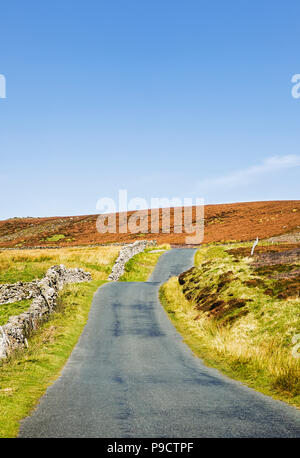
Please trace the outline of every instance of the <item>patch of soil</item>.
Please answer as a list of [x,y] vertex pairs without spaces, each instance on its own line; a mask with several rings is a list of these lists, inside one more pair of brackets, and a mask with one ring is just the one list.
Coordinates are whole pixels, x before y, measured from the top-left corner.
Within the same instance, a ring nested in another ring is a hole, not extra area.
[[[277,258],[274,254],[278,253],[287,252],[296,250],[300,250],[299,243],[290,243],[292,244],[270,245],[264,245],[260,246],[260,245],[256,246],[253,258],[255,260],[263,259],[272,258],[276,259]],[[227,253],[233,256],[238,259],[245,257],[250,257],[251,251],[251,247],[241,247],[237,248],[233,248],[226,250]]]
[[275,282],[273,288],[267,288],[264,292],[265,294],[282,300],[291,299],[295,298],[296,299],[300,297],[300,275],[293,278],[287,278],[281,279]]
[[[234,275],[232,271],[225,272],[219,276],[218,282],[217,286],[209,286],[201,287],[201,279],[199,279],[199,268],[194,267],[179,275],[178,280],[183,287],[182,291],[188,301],[193,301],[197,310],[202,312],[206,312],[208,317],[218,320],[219,324],[223,325],[224,323],[228,324],[233,322],[244,314],[249,313],[245,311],[232,314],[234,311],[245,307],[247,303],[251,299],[239,299],[233,298],[226,301],[221,299],[219,295],[220,291],[227,287],[230,282],[234,280]],[[199,315],[194,319],[198,319],[201,316]]]
[[287,278],[291,278],[297,276],[298,271],[299,273],[298,265],[281,264],[277,264],[273,265],[268,264],[266,265],[260,265],[260,266],[253,269],[253,270],[257,275],[272,279]]
[[233,279],[233,272],[231,271],[229,271],[225,273],[220,275],[218,284],[217,288],[217,292],[219,292],[230,283]]
[[[199,304],[196,307],[197,310],[206,312],[211,311],[221,306],[222,306],[226,305],[224,301],[219,299],[219,297],[216,293],[212,294],[208,294],[207,292],[202,290],[200,295],[195,299],[195,302]],[[186,295],[187,299],[189,298]]]
[[[222,300],[218,299],[218,295],[217,294],[207,297],[196,307],[198,311],[207,312],[207,316],[216,319],[220,325],[224,325],[231,324],[239,318],[247,314],[248,310],[244,308],[251,299],[241,299],[233,298],[227,301]],[[237,313],[232,313],[239,309],[244,309]]]
[[243,284],[244,284],[249,287],[262,287],[262,288],[266,287],[266,285],[264,281],[262,279],[258,278],[254,278],[243,282]]
[[[300,297],[300,246],[291,244],[282,246],[269,246],[259,247],[262,249],[255,256],[254,262],[250,265],[256,277],[243,283],[250,287],[259,287],[263,289],[265,294],[282,300]],[[238,256],[242,255],[239,251]]]
[[[296,231],[298,230],[287,233],[277,236],[272,237],[266,240],[266,241],[270,242],[279,243],[300,243],[300,231]],[[299,228],[298,225],[297,228]]]
[[184,285],[184,283],[185,283],[188,276],[194,272],[195,268],[196,267],[193,267],[189,269],[188,270],[181,273],[178,277],[178,281],[180,285]]
[[261,266],[265,266],[282,265],[290,264],[298,262],[300,263],[300,247],[297,246],[292,248],[294,249],[272,251],[272,249],[266,250],[266,252],[262,253],[255,257],[255,261],[252,263],[253,268],[257,268]]
[[[293,279],[299,277],[300,277],[300,269],[296,268],[289,271],[290,272],[285,272],[279,273],[270,277],[273,279]],[[293,267],[295,266],[291,266],[289,267]]]

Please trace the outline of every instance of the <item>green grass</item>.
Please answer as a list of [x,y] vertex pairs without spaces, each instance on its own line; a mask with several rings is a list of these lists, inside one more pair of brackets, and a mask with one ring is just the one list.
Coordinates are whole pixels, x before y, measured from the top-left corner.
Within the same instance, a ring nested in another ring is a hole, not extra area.
[[[67,285],[62,291],[59,296],[58,306],[47,322],[42,324],[35,334],[28,339],[29,347],[15,354],[0,363],[0,437],[15,437],[18,433],[20,421],[31,413],[46,390],[58,377],[78,340],[87,321],[93,295],[99,286],[104,283],[118,254],[119,247],[82,248],[67,248],[60,250],[50,250],[46,252],[41,250],[29,250],[23,253],[11,251],[3,253],[0,257],[0,280],[9,278],[12,282],[26,279],[30,280],[43,276],[48,267],[56,263],[63,263],[69,267],[82,267],[92,273],[93,281],[89,283]],[[152,253],[148,252],[156,249],[169,248],[169,246],[148,248],[145,253],[141,253],[128,263],[124,281],[145,281],[153,269],[162,252]],[[10,275],[6,277],[8,266]],[[24,276],[24,269],[28,273]]]
[[34,336],[29,339],[29,348],[15,355],[7,361],[0,363],[0,437],[15,437],[18,432],[20,420],[29,415],[47,388],[59,375],[61,370],[78,340],[86,323],[93,295],[103,281],[95,281],[88,283],[66,286],[60,296],[60,305],[47,322],[41,326]]
[[157,250],[165,249],[166,250],[170,249],[170,245],[166,244],[159,246],[146,248],[144,252],[139,253],[131,258],[126,264],[124,274],[120,277],[119,281],[129,282],[132,281],[146,281],[152,272],[162,252]]
[[[41,249],[31,250],[27,249],[23,250],[6,250],[0,251],[0,284],[7,283],[14,283],[18,281],[28,282],[33,280],[42,278],[50,267],[56,264],[64,264],[67,268],[80,267],[90,269],[91,273],[95,270],[99,271],[99,268],[105,274],[110,267],[110,259],[106,262],[107,253],[114,252],[116,256],[119,250],[117,247],[74,247],[75,248]],[[107,278],[105,275],[101,278]]]
[[41,279],[45,274],[48,268],[57,263],[55,257],[43,254],[36,256],[31,256],[23,255],[20,253],[12,254],[10,258],[7,252],[0,252],[0,284],[9,283],[14,283],[20,281],[25,282],[29,282],[35,279]]
[[47,269],[54,265],[49,261],[46,268],[45,264],[41,266],[34,266],[30,263],[23,263],[23,269],[18,272],[19,265],[16,265],[16,269],[12,268],[0,273],[0,284],[10,283],[14,283],[20,281],[25,282],[29,282],[35,279],[41,279],[45,274]]
[[65,238],[65,235],[63,234],[55,234],[55,235],[48,237],[45,239],[46,241],[55,242],[61,240]]
[[[240,380],[255,389],[300,407],[300,360],[293,357],[291,352],[293,347],[292,337],[300,332],[300,299],[296,297],[283,300],[264,294],[264,288],[259,286],[246,287],[245,282],[253,279],[256,275],[251,268],[251,258],[235,259],[224,251],[229,247],[207,246],[196,252],[196,266],[184,279],[185,283],[181,286],[175,276],[161,287],[160,294],[161,300],[170,318],[191,349],[208,364],[219,369],[231,377]],[[245,301],[244,306],[237,308],[228,306],[235,301]],[[269,278],[263,282],[272,282]],[[214,302],[219,301],[216,308]],[[232,272],[228,278],[228,272]]]
[[[24,262],[30,265],[30,269],[35,278],[37,272],[45,272],[50,265],[62,262],[69,267],[82,267],[84,263],[89,263],[89,270],[94,278],[91,282],[67,285],[60,293],[56,310],[50,317],[48,321],[42,324],[39,328],[28,340],[28,348],[13,354],[5,360],[0,361],[0,437],[15,437],[18,432],[20,420],[29,415],[47,389],[59,375],[78,340],[87,321],[93,296],[98,287],[105,282],[119,251],[120,247],[95,247],[82,249],[74,248],[67,248],[60,250],[47,250],[47,254],[41,260],[41,250],[29,250],[22,254],[11,251],[3,253],[0,259],[0,275],[3,275],[4,266],[17,262],[21,267]],[[18,304],[9,304],[5,313],[1,313],[3,305],[0,305],[0,317],[3,322],[12,312],[12,308]],[[14,275],[15,281],[19,281],[23,270],[19,268]],[[25,308],[25,301],[21,301],[18,305]],[[33,266],[38,265],[38,270]]]
[[10,316],[18,315],[24,312],[29,308],[32,301],[33,300],[23,300],[18,302],[5,304],[0,304],[0,326],[2,326],[6,324]]

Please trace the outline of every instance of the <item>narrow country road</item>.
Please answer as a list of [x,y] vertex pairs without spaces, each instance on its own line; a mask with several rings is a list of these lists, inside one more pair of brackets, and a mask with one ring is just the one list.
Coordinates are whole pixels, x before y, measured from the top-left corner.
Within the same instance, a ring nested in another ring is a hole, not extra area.
[[98,437],[113,438],[168,437],[173,438],[190,437],[300,437],[300,412],[294,408],[256,392],[202,364],[182,341],[159,302],[158,293],[160,283],[192,266],[195,249],[173,249],[162,255],[149,281],[144,283],[107,283],[98,290],[94,298],[88,322],[79,341],[58,380],[47,390],[33,414],[22,422],[19,437]]

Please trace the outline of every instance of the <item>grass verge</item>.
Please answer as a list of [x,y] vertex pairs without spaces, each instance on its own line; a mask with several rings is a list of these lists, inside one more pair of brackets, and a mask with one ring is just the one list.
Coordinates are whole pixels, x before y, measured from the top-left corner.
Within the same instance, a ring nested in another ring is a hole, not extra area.
[[1,326],[5,325],[8,321],[9,317],[13,316],[14,315],[18,315],[24,312],[29,308],[32,301],[33,300],[25,300],[27,299],[13,303],[4,304],[0,304],[0,326]]
[[158,246],[150,247],[146,248],[143,252],[139,253],[131,258],[126,264],[124,274],[120,277],[119,281],[123,281],[128,282],[133,281],[146,281],[154,269],[159,257],[160,257],[163,252],[159,250],[170,250],[170,245],[168,244]]
[[[190,270],[181,280],[181,286],[175,276],[161,287],[160,292],[161,301],[175,326],[196,355],[202,358],[207,364],[220,370],[229,376],[238,380],[259,391],[300,407],[300,359],[292,356],[293,338],[299,331],[300,301],[297,296],[282,300],[278,298],[276,288],[272,286],[273,278],[261,278],[251,266],[252,260],[246,257],[237,259],[227,252],[228,247],[215,246],[203,248],[196,253],[196,267]],[[266,292],[271,290],[275,292],[272,297]]]
[[[78,340],[87,321],[93,295],[100,285],[104,283],[118,254],[120,247],[99,247],[86,249],[78,252],[78,249],[62,249],[61,253],[55,253],[56,259],[71,267],[75,262],[77,267],[88,267],[94,280],[88,283],[66,285],[60,293],[56,310],[50,317],[49,321],[43,324],[29,340],[29,347],[0,362],[0,438],[15,437],[18,432],[20,420],[29,415],[47,388],[59,375]],[[33,253],[40,250],[30,250],[30,264],[34,264],[34,257],[38,258],[39,269],[47,270],[49,260],[45,261],[46,265],[41,267],[40,252]],[[53,266],[53,253],[49,255]],[[8,252],[5,258],[9,258]],[[15,256],[12,252],[10,256]]]

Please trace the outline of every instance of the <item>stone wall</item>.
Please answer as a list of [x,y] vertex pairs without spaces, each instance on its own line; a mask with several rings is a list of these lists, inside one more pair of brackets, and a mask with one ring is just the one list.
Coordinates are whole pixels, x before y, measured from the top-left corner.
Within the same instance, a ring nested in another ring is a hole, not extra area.
[[19,301],[26,299],[30,299],[38,296],[39,292],[38,282],[39,281],[35,280],[31,282],[19,282],[12,284],[6,284],[0,285],[0,304],[4,304],[11,303]]
[[27,337],[38,327],[39,323],[47,320],[50,314],[55,310],[58,293],[65,284],[91,281],[91,275],[81,269],[68,269],[63,265],[57,265],[50,268],[43,279],[32,282],[26,284],[19,282],[13,285],[2,285],[2,300],[6,300],[6,303],[10,302],[14,302],[16,297],[20,300],[33,297],[32,303],[29,309],[25,312],[17,316],[10,317],[7,324],[0,326],[0,358],[5,358],[12,352],[18,348],[22,348],[27,345]]
[[146,247],[151,246],[156,246],[158,242],[154,241],[148,241],[145,240],[141,241],[137,241],[131,244],[127,245],[121,249],[118,257],[112,269],[112,271],[108,278],[111,281],[117,281],[123,274],[125,269],[125,265],[129,260],[131,258],[135,255],[145,250]]

